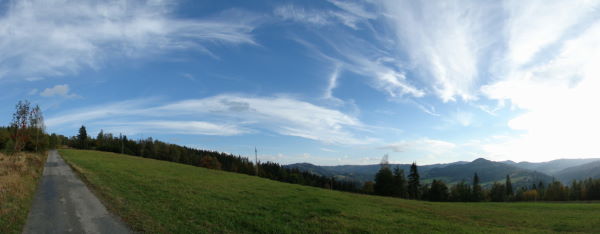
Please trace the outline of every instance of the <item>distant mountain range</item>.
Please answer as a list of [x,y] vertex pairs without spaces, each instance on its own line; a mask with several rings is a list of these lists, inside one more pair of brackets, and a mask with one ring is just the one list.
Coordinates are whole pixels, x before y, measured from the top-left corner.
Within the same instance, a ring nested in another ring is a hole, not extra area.
[[[507,175],[511,175],[511,180],[514,186],[527,186],[540,181],[547,183],[553,180],[558,180],[564,183],[569,183],[574,179],[580,180],[587,178],[600,178],[600,158],[576,159],[561,159],[545,162],[534,163],[530,162],[521,162],[505,161],[497,162],[488,160],[483,158],[479,158],[471,162],[461,161],[452,163],[442,164],[423,165],[418,167],[421,178],[423,182],[427,183],[434,179],[440,179],[450,184],[464,181],[470,184],[474,173],[478,173],[481,182],[485,187],[496,181],[503,182]],[[308,163],[298,163],[285,166],[325,176],[331,176],[341,180],[352,180],[361,182],[372,181],[375,175],[380,168],[380,164],[368,165],[351,165],[329,166],[319,166]],[[398,167],[408,174],[410,164],[390,164],[391,168]]]

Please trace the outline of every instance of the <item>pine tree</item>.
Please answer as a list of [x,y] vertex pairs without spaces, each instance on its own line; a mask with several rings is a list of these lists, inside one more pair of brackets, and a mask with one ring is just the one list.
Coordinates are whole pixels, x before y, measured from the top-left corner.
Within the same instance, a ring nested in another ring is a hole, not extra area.
[[464,180],[452,186],[450,190],[449,200],[454,201],[466,202],[471,201],[471,195],[472,191],[471,190],[471,185],[467,184]]
[[375,181],[374,190],[375,194],[383,196],[391,196],[393,195],[394,187],[394,177],[391,170],[390,170],[388,166],[382,166],[381,168],[375,176]]
[[514,195],[513,193],[513,189],[510,177],[507,173],[506,178],[505,186],[506,188],[506,196],[507,194],[508,198],[510,198]]
[[506,200],[506,190],[505,185],[502,184],[495,181],[490,190],[490,197],[491,201],[496,202],[502,202]]
[[88,145],[88,137],[87,132],[85,126],[82,125],[80,129],[79,128],[79,133],[77,136],[78,145],[80,149],[87,149]]
[[447,201],[448,199],[448,189],[444,182],[440,180],[436,180],[434,179],[431,184],[431,188],[430,186],[428,197],[428,200],[433,201]]
[[393,174],[394,178],[394,187],[393,196],[404,198],[408,197],[407,192],[407,182],[404,173],[404,171],[398,167],[397,166],[394,170]]
[[482,189],[480,185],[479,184],[479,178],[477,174],[478,173],[475,173],[473,179],[473,186],[472,190],[473,192],[472,197],[472,201],[473,201],[477,202],[482,201],[483,197]]
[[417,167],[416,163],[413,162],[413,163],[410,168],[410,173],[408,177],[408,194],[410,199],[419,199],[420,197],[420,186],[421,188],[420,182],[420,178]]
[[504,185],[506,188],[506,195],[508,199],[512,198],[513,194],[514,195],[513,191],[512,184],[510,181],[510,175],[506,175],[506,181]]

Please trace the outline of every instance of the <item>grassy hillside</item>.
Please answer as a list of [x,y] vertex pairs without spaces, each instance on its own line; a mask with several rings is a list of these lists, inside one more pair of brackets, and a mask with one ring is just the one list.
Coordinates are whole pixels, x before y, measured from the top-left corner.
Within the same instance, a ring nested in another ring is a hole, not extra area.
[[0,153],[0,233],[21,233],[26,220],[34,193],[43,170],[44,161],[46,156],[42,154],[24,153],[19,153],[15,155],[8,156]]
[[61,155],[81,173],[97,190],[112,210],[116,212],[135,229],[148,232],[183,233],[223,232],[227,233],[252,232],[288,233],[356,232],[397,233],[416,232],[421,233],[444,232],[464,233],[485,232],[536,232],[541,233],[566,231],[587,232],[600,232],[600,203],[436,203],[354,194],[283,183],[255,177],[160,161],[109,153],[92,151],[60,150]]

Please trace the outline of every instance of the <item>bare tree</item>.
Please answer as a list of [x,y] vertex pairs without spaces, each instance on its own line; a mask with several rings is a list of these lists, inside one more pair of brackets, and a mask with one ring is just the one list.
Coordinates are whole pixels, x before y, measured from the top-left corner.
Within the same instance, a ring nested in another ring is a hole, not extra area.
[[45,129],[45,126],[43,116],[41,110],[37,104],[31,111],[30,114],[29,118],[30,126],[33,130],[35,133],[35,151],[38,152],[38,150],[40,135],[44,133]]
[[16,109],[15,113],[13,114],[13,118],[11,123],[12,137],[14,141],[14,152],[20,152],[25,146],[25,144],[29,136],[27,132],[29,122],[30,108],[30,102],[26,101],[19,101],[15,107]]

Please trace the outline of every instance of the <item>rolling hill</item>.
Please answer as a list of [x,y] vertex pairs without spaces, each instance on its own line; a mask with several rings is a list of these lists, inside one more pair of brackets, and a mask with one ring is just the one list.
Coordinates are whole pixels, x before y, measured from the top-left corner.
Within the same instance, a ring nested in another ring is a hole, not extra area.
[[[341,179],[352,180],[360,182],[371,181],[374,179],[374,175],[379,171],[381,164],[361,165],[349,165],[327,166],[319,166],[308,163],[298,163],[294,164],[285,165],[290,168],[296,168],[300,170],[307,171],[318,175],[331,176]],[[444,164],[436,164],[419,166],[418,169],[421,174],[427,174],[432,168],[440,168],[448,166],[469,163],[462,161]],[[407,174],[411,165],[412,164],[390,164],[391,169],[397,167],[401,169]]]
[[559,177],[557,173],[563,170],[568,168],[582,165],[600,160],[600,158],[587,158],[585,159],[559,159],[546,162],[532,163],[534,162],[521,162],[517,163],[512,161],[501,161],[503,163],[525,169],[532,170],[540,172],[547,174],[551,176],[555,176]]
[[[542,173],[501,162],[496,162],[480,158],[470,162],[466,162],[462,161],[445,164],[438,164],[419,166],[418,169],[422,179],[426,183],[434,179],[440,179],[451,184],[459,182],[463,180],[469,183],[472,181],[474,173],[478,173],[482,184],[486,185],[496,181],[503,181],[507,174],[511,176],[512,181],[515,186],[521,186],[528,185],[542,181],[546,183],[552,180],[551,176]],[[380,164],[370,165],[354,165],[332,166],[318,166],[307,163],[286,165],[289,167],[296,168],[314,173],[319,175],[332,176],[338,179],[356,180],[360,182],[369,181],[373,180],[374,176],[380,168]],[[403,169],[407,175],[411,164],[390,164],[391,168],[399,167]]]
[[600,161],[596,161],[588,163],[582,165],[571,167],[564,169],[556,173],[556,177],[560,179],[560,181],[567,184],[574,180],[581,180],[589,178],[600,178]]
[[469,163],[455,165],[451,165],[441,168],[434,168],[427,173],[424,178],[429,179],[441,179],[451,184],[462,181],[471,182],[473,177],[474,173],[478,174],[481,182],[484,186],[495,181],[505,181],[506,175],[510,175],[512,183],[515,187],[526,186],[542,181],[545,183],[552,181],[552,177],[542,173],[533,171],[502,163],[479,158]]
[[59,150],[62,156],[100,196],[109,209],[117,214],[136,231],[147,233],[516,233],[586,232],[592,233],[600,231],[600,219],[597,211],[600,207],[600,203],[530,203],[526,202],[512,203],[457,203],[445,202],[437,203],[349,193],[279,182],[257,177],[132,156],[93,151],[71,150]]

